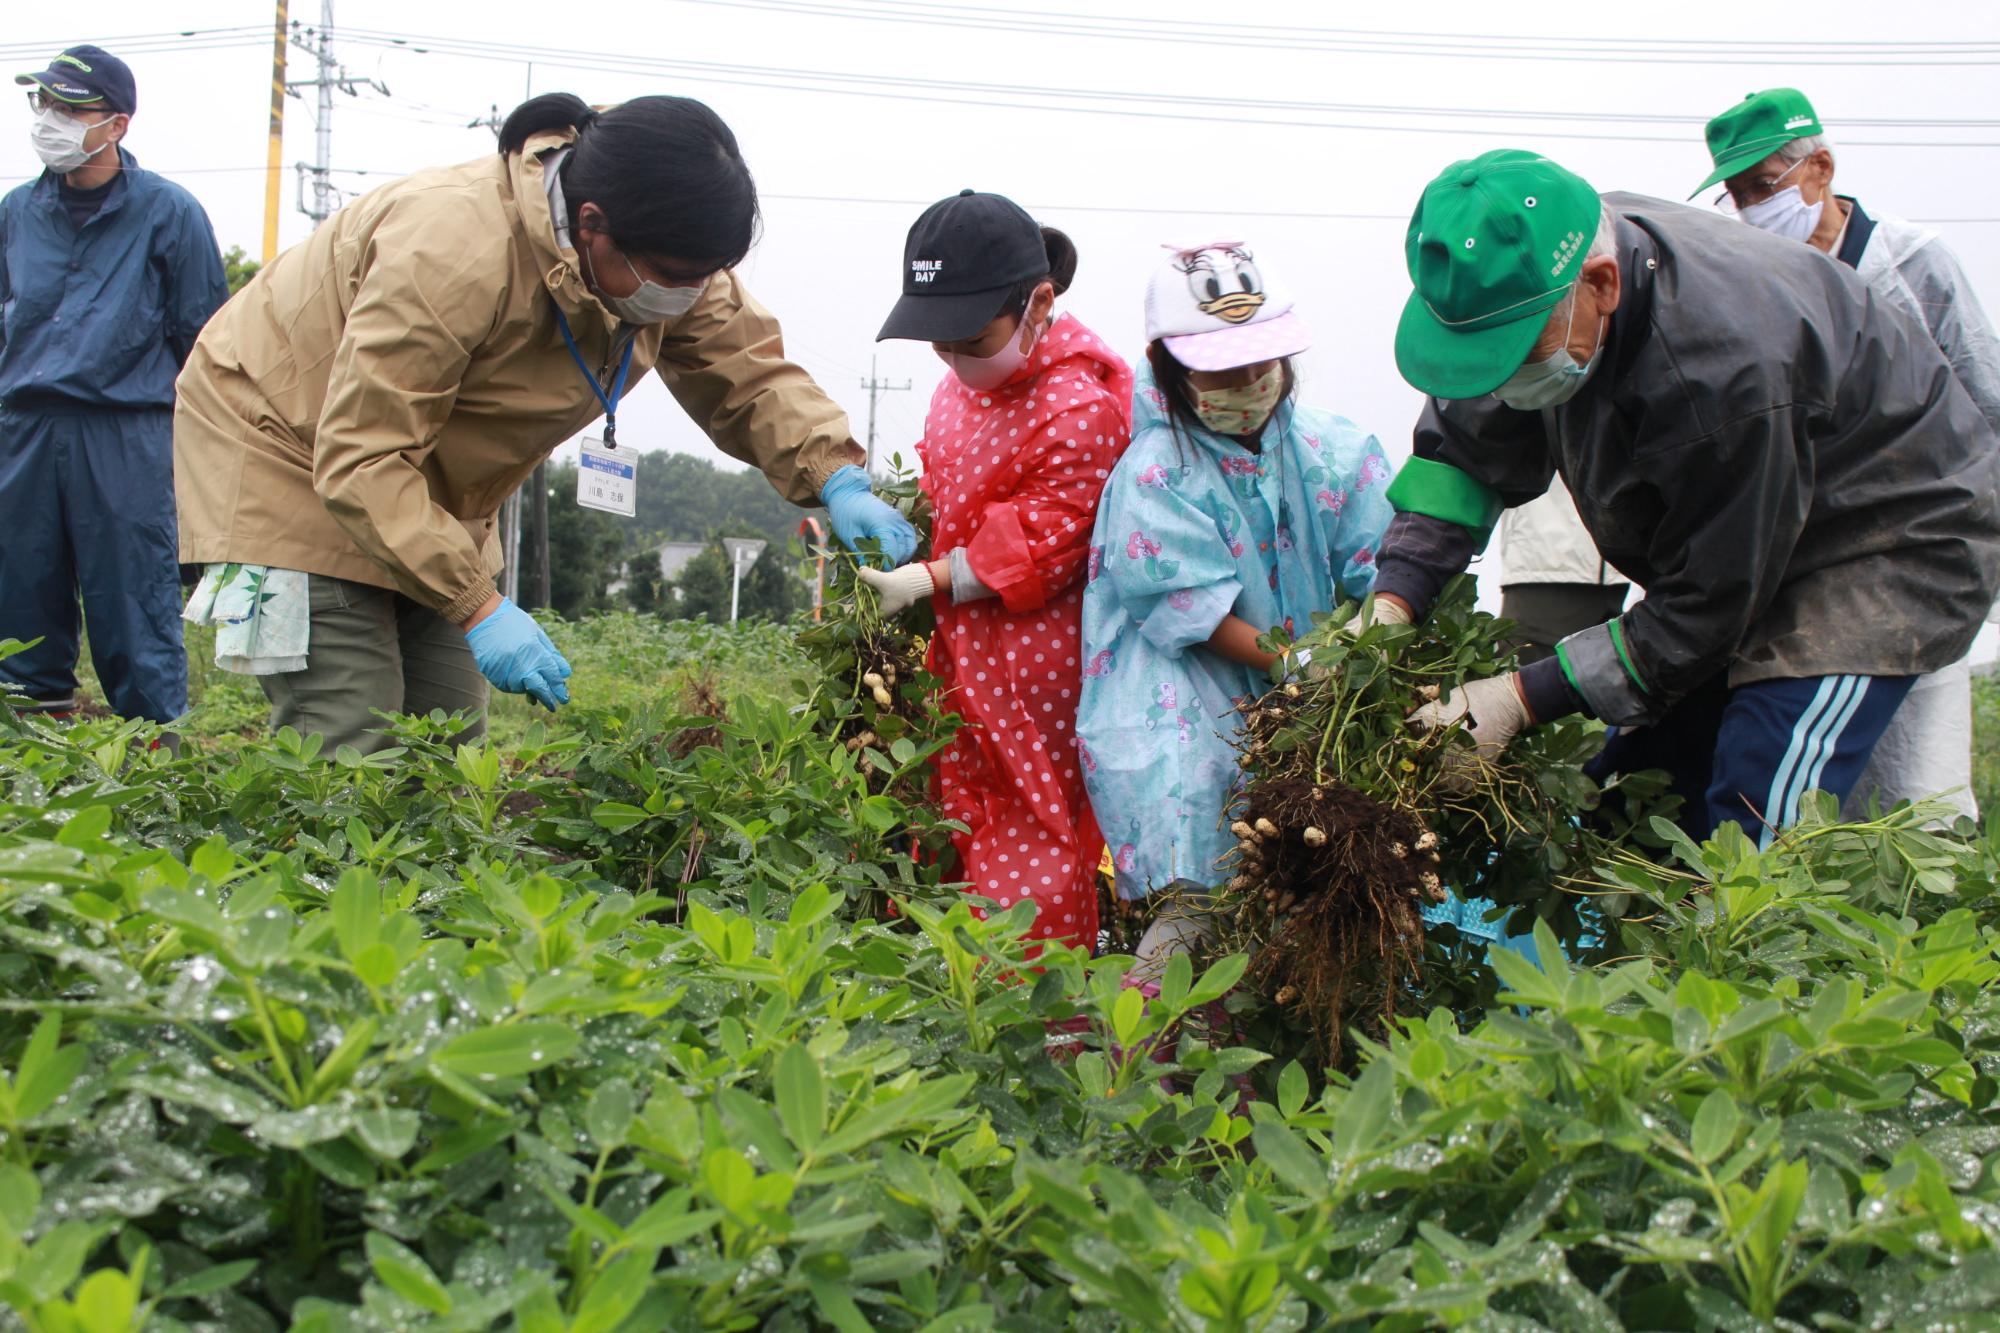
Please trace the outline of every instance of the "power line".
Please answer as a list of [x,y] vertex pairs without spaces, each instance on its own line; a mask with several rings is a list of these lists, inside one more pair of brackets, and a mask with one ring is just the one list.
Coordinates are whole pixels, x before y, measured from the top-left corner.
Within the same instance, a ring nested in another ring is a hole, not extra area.
[[[1508,114],[1543,120],[1538,114],[1443,107],[1394,107],[1038,87],[617,55],[534,46],[350,29],[344,35],[349,40],[415,52],[604,72],[670,74],[695,81],[877,99],[1212,123],[1521,139],[1530,137],[1625,142],[1685,143],[1688,136],[1591,132],[1557,128],[1482,128],[1474,122]],[[2000,140],[1848,139],[1850,146],[1945,148],[2000,148]],[[1312,118],[1330,114],[1427,117],[1442,123],[1410,125],[1363,123]],[[1242,110],[1264,110],[1280,114],[1257,116],[1225,114]],[[1027,107],[1027,99],[1041,99],[1045,105]]]
[[[1308,102],[1121,92],[1094,89],[1046,88],[626,56],[372,30],[343,29],[343,39],[388,49],[521,64],[546,63],[595,72],[668,73],[708,83],[955,105],[1020,109],[1022,96],[1042,100],[1038,110],[1152,119],[1193,120],[1214,123],[1398,133],[1437,133],[1494,138],[1534,137],[1617,142],[1685,142],[1685,135],[1588,132],[1546,127],[1570,123],[1691,126],[1707,120],[1698,115]],[[1843,122],[1856,127],[1903,129],[1993,129],[2000,121],[1992,118],[1860,118]],[[1920,139],[1848,139],[1852,146],[1929,148],[2000,147],[2000,141]],[[261,28],[190,30],[204,39],[176,49],[220,49],[209,37],[242,35],[232,46],[257,46],[267,39]],[[1438,125],[1361,123],[1323,119],[1330,115],[1441,121]],[[1482,128],[1476,121],[1519,121],[1521,128]],[[802,0],[731,0],[738,3],[797,4]],[[172,42],[178,34],[153,34],[151,40]],[[22,52],[44,49],[41,45],[20,44]],[[1940,48],[1969,49],[1962,44],[1939,43]]]
[[1689,39],[1540,37],[1504,34],[1453,34],[1208,22],[981,7],[950,4],[887,4],[874,0],[684,0],[696,4],[758,9],[802,16],[1125,41],[1132,40],[1254,49],[1322,50],[1349,54],[1512,61],[1592,61],[1727,65],[1782,63],[1815,66],[1947,66],[2000,64],[2000,59],[1967,60],[1969,53],[2000,57],[2000,44],[1953,42],[1790,42],[1779,44]]

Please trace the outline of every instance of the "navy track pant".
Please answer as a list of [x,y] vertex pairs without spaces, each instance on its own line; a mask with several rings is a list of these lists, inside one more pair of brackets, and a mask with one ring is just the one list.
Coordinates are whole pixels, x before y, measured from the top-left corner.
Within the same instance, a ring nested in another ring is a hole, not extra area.
[[0,661],[0,678],[9,690],[52,706],[74,697],[81,625],[87,623],[93,663],[110,708],[119,715],[169,723],[186,711],[187,677],[181,628],[172,455],[172,412],[168,409],[131,411],[81,407],[0,409],[0,638],[42,639],[34,648]]
[[1673,791],[1683,798],[1680,826],[1695,839],[1705,838],[1724,822],[1736,821],[1752,839],[1768,846],[1772,833],[1796,821],[1804,793],[1821,789],[1844,801],[1858,780],[1875,745],[1916,678],[1830,675],[1759,682],[1731,689],[1720,675],[1693,693],[1659,722],[1647,727],[1614,729],[1604,751],[1589,765],[1593,776],[1658,768],[1673,775]]

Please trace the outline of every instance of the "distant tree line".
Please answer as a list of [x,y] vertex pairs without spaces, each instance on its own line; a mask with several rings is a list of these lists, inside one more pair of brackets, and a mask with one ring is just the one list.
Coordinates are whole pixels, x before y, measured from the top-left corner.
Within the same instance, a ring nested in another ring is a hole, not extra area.
[[[707,458],[659,450],[637,456],[635,516],[629,519],[577,505],[574,462],[548,468],[551,608],[568,617],[619,609],[727,621],[730,602],[730,567],[721,542],[724,537],[762,538],[768,545],[742,579],[740,616],[782,618],[810,604],[811,590],[799,568],[800,553],[795,546],[798,525],[809,512],[782,499],[760,472],[724,470]],[[706,542],[708,546],[669,581],[661,579],[656,551],[663,542]],[[523,561],[536,542],[531,506],[524,505]]]

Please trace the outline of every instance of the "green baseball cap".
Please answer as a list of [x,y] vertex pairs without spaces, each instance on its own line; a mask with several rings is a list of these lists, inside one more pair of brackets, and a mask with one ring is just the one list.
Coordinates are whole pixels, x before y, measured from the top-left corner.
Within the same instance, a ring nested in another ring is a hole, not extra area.
[[1446,399],[1472,398],[1494,391],[1520,368],[1546,322],[1541,317],[1569,292],[1598,227],[1601,206],[1596,191],[1580,177],[1537,153],[1502,148],[1450,166],[1424,189],[1406,235],[1406,262],[1415,288],[1401,316],[1395,342],[1397,366],[1406,380],[1424,393]]
[[1790,141],[1824,133],[1811,102],[1797,89],[1776,88],[1754,93],[1706,123],[1705,134],[1714,169],[1695,189],[1690,197],[1756,165]]

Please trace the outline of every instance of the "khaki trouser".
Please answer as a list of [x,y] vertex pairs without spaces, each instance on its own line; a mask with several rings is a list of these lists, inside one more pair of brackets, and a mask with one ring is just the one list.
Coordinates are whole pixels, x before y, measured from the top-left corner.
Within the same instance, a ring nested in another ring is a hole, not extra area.
[[371,711],[424,714],[434,710],[477,710],[480,715],[457,739],[468,744],[483,738],[488,689],[461,630],[401,593],[318,574],[309,576],[310,630],[306,669],[258,678],[272,706],[271,725],[325,736],[322,754],[329,757],[343,744],[366,754],[392,743],[378,730],[386,724]]

